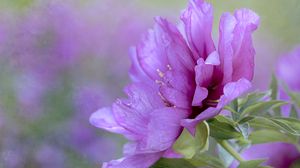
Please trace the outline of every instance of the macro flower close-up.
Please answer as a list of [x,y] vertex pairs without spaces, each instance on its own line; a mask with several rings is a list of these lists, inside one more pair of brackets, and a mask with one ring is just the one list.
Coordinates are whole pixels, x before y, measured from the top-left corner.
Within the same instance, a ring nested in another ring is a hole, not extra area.
[[82,1],[78,0],[56,1],[24,0],[18,1],[0,0],[0,167],[13,168],[83,167],[122,168],[261,168],[265,167],[284,168],[295,168],[300,166],[300,89],[299,66],[300,56],[299,12],[300,1],[292,0],[287,3],[277,0],[270,2],[251,0],[240,1],[194,0],[139,1],[101,0]]
[[149,30],[147,34],[143,37],[142,42],[132,49],[131,54],[132,65],[130,73],[133,83],[124,90],[129,98],[124,100],[119,99],[110,107],[101,109],[92,115],[90,120],[93,125],[115,133],[120,133],[132,141],[124,149],[125,157],[121,160],[110,162],[105,167],[133,167],[138,161],[141,167],[148,167],[161,157],[172,154],[172,145],[182,130],[182,126],[187,128],[194,135],[197,123],[216,116],[225,105],[239,96],[251,87],[250,81],[253,77],[255,51],[252,44],[252,33],[257,27],[259,23],[259,17],[252,11],[248,9],[237,10],[234,14],[224,13],[221,17],[220,21],[218,50],[216,48],[211,36],[213,11],[212,6],[201,0],[194,0],[189,3],[188,9],[184,10],[181,16],[185,33],[181,34],[177,27],[165,19],[159,17],[155,18],[154,28]]

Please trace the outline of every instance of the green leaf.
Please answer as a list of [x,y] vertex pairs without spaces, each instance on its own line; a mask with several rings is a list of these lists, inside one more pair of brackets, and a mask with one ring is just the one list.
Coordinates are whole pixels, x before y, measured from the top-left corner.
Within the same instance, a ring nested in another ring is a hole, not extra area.
[[272,100],[276,100],[278,95],[278,83],[276,78],[274,74],[272,76],[272,80],[270,85],[271,93],[271,98]]
[[288,115],[292,118],[299,118],[299,116],[296,108],[293,104],[291,107],[290,115]]
[[237,129],[242,133],[243,137],[247,139],[249,135],[250,129],[250,125],[248,123],[245,123],[237,125]]
[[202,154],[198,154],[193,157],[193,158],[188,160],[190,163],[197,167],[201,167],[218,168],[224,168],[226,167],[222,161],[216,157],[215,156],[211,156],[203,153]]
[[235,127],[236,124],[235,121],[234,121],[230,118],[220,115],[219,115],[214,118],[220,122],[226,123],[234,127]]
[[225,167],[229,167],[231,164],[233,160],[234,162],[234,157],[220,145],[218,143],[217,148],[218,153],[217,151],[219,157],[223,162],[225,166]]
[[239,103],[241,107],[240,107],[239,111],[240,113],[244,111],[244,110],[250,106],[262,101],[264,97],[266,97],[270,95],[270,94],[269,90],[268,92],[256,92],[248,94],[246,98],[241,99],[240,103]]
[[289,95],[294,103],[300,108],[300,94],[295,92],[290,92]]
[[270,100],[272,101],[263,102],[259,102],[248,107],[242,112],[241,116],[244,116],[253,114],[257,114],[262,113],[268,111],[273,108],[279,107],[285,104],[286,104],[286,102],[277,100]]
[[274,122],[275,122],[281,126],[286,128],[287,129],[291,129],[292,131],[293,132],[288,132],[294,135],[300,136],[300,120],[299,120],[295,118],[291,118],[275,117],[277,118],[270,119]]
[[186,160],[182,159],[169,159],[163,158],[158,161],[152,166],[149,168],[196,168],[196,167]]
[[241,162],[239,166],[237,167],[240,168],[257,168],[261,166],[259,165],[265,161],[266,160],[251,160],[249,161],[245,161]]
[[233,104],[231,104],[229,105],[224,107],[223,109],[227,110],[233,114],[236,113],[234,114],[238,114],[238,112],[234,109],[233,108],[231,105]]
[[[277,100],[278,94],[278,82],[274,74],[272,76],[272,80],[270,85],[271,93],[271,99],[273,100]],[[273,109],[274,113],[274,115],[279,116],[281,116],[280,108],[278,107],[277,107]]]
[[197,152],[203,152],[208,150],[209,146],[209,138],[210,132],[208,123],[205,121],[201,122],[201,123],[197,125],[196,140],[196,148]]
[[293,143],[298,140],[295,138],[291,136],[285,134],[281,132],[275,130],[271,130],[263,129],[264,130],[253,131],[249,136],[249,140],[251,140],[252,144],[258,144],[272,142],[282,142]]
[[219,121],[218,118],[214,118],[209,120],[208,119],[208,123],[210,128],[210,135],[215,138],[218,139],[229,139],[238,138],[242,136],[242,134],[235,129],[231,124],[229,124],[226,122]]
[[209,127],[206,121],[199,123],[196,128],[196,133],[194,138],[185,128],[183,131],[180,136],[177,140],[173,146],[173,149],[177,152],[181,154],[187,158],[191,158],[198,152],[203,152],[207,150],[208,150],[209,144]]
[[275,117],[277,118],[272,118],[256,117],[256,118],[252,120],[249,122],[252,127],[261,128],[265,128],[269,129],[278,130],[278,129],[285,132],[296,136],[300,136],[300,122],[298,119],[292,118],[283,118]]
[[258,129],[271,129],[271,130],[273,129],[277,130],[277,127],[274,126],[273,122],[266,118],[262,117],[257,117],[249,121],[250,127],[252,127]]
[[245,117],[239,120],[238,122],[239,124],[243,124],[246,123],[255,118],[256,117],[250,116],[246,116],[248,117]]
[[294,102],[296,106],[300,108],[300,93],[291,91],[288,87],[289,86],[283,85],[284,87],[284,89],[293,102],[293,104]]
[[242,115],[241,115],[243,111],[251,106],[253,106],[258,103],[261,103],[264,98],[270,95],[270,91],[266,92],[256,92],[248,94],[247,97],[243,98],[236,99],[229,104],[229,105],[224,107],[224,109],[230,111],[232,114],[232,118],[234,121],[238,121],[241,120]]
[[173,146],[174,151],[175,151],[181,154],[186,158],[191,158],[195,155],[196,151],[195,146],[195,138],[185,129],[184,129],[179,137],[176,141]]
[[238,104],[238,99],[233,100],[231,103],[230,103],[228,107],[230,107],[228,108],[232,110],[228,110],[232,112],[232,116],[233,120],[237,120],[240,116],[240,113],[238,113],[238,109],[239,105],[238,106],[239,102]]

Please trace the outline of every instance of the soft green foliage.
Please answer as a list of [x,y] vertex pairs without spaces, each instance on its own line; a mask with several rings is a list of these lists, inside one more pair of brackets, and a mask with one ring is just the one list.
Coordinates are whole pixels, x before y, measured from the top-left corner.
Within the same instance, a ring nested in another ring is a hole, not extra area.
[[243,117],[247,115],[250,115],[261,114],[265,112],[268,112],[269,110],[283,105],[286,104],[285,102],[277,100],[269,100],[271,101],[263,102],[259,102],[247,107],[241,114],[241,117]]
[[290,116],[288,117],[295,118],[299,118],[298,112],[297,111],[295,105],[292,105],[291,107]]
[[286,92],[286,94],[287,92],[289,96],[294,104],[298,107],[300,107],[300,93],[296,92],[292,92],[286,85],[284,88]]
[[183,159],[168,159],[162,158],[164,159],[160,159],[155,165],[151,166],[151,168],[195,168],[197,167],[193,165],[187,161]]
[[175,151],[190,159],[191,158],[198,152],[203,152],[207,150],[209,145],[209,127],[207,123],[205,122],[203,122],[197,125],[195,137],[190,134],[185,128],[183,132],[182,132],[180,136],[177,140],[173,147],[173,148]]
[[2,8],[6,8],[8,7],[16,10],[17,11],[21,9],[27,8],[28,7],[36,1],[34,0],[0,0],[0,9]]
[[242,136],[242,134],[235,129],[232,125],[226,122],[222,121],[217,118],[215,118],[208,120],[208,121],[210,128],[211,132],[211,136],[217,139],[229,139],[238,138]]
[[166,158],[161,159],[157,162],[150,168],[196,168],[200,167],[219,168],[224,168],[226,167],[222,161],[216,157],[201,153],[203,154],[197,153],[193,158],[189,159],[164,159]]
[[272,92],[255,92],[248,95],[244,98],[235,100],[227,106],[226,105],[225,109],[231,112],[233,120],[240,122],[241,121],[246,117],[253,115],[263,115],[275,108],[277,108],[285,104],[286,104],[286,102],[277,100],[263,100],[266,99],[271,95],[272,95]]
[[251,160],[249,161],[245,161],[241,162],[239,166],[237,167],[240,168],[260,168],[261,166],[259,165],[265,161],[266,160]]
[[202,167],[217,168],[225,168],[225,166],[223,162],[223,160],[222,162],[219,158],[206,154],[198,154],[193,157],[193,158],[188,160],[189,162],[198,167]]
[[294,143],[296,141],[294,137],[289,135],[285,133],[280,132],[275,130],[270,130],[265,129],[261,130],[254,131],[249,135],[249,139],[252,143],[253,144],[258,144],[272,142],[281,142]]
[[229,167],[231,164],[233,160],[234,162],[234,157],[225,149],[220,145],[218,143],[217,147],[218,157],[222,160],[224,165],[226,166],[224,167]]
[[296,136],[300,136],[300,122],[298,119],[290,118],[271,118],[261,117],[257,117],[250,121],[250,125],[254,128],[259,129],[266,129],[275,130],[290,134]]
[[272,75],[272,80],[270,85],[271,93],[271,98],[272,100],[276,100],[278,96],[278,82],[275,76],[276,75]]

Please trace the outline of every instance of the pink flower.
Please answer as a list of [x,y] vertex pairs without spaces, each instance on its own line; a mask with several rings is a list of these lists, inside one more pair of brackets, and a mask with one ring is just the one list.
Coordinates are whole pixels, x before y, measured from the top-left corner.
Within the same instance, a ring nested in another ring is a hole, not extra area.
[[[279,142],[273,142],[275,143],[257,144],[252,146],[244,151],[243,150],[242,156],[245,160],[264,159],[267,161],[262,164],[265,165],[271,166],[275,168],[282,168],[289,167],[291,166],[293,162],[300,158],[300,154],[295,146],[291,144]],[[235,161],[231,167],[237,167],[237,163]]]
[[[278,62],[276,70],[276,75],[278,79],[284,83],[284,85],[288,86],[289,89],[294,92],[300,92],[300,78],[297,77],[300,72],[300,68],[298,64],[300,60],[300,47],[299,47],[289,53],[284,55],[278,59]],[[279,90],[279,97],[284,100],[289,101],[290,99],[288,95],[282,85],[281,86]],[[283,115],[288,116],[290,111],[291,105],[287,105],[283,106],[282,111]],[[297,109],[299,114],[300,114],[300,113],[299,109]]]
[[297,78],[298,75],[300,71],[300,67],[298,63],[300,62],[300,47],[299,47],[294,50],[287,54],[286,54],[278,59],[277,70],[277,74],[278,78],[286,83],[290,88],[291,89],[295,91],[300,91],[300,78]]
[[178,157],[172,150],[172,146],[185,126],[193,134],[198,123],[217,115],[225,105],[242,94],[251,87],[250,81],[253,77],[254,59],[255,52],[252,45],[252,33],[258,26],[259,18],[255,13],[247,9],[237,10],[234,15],[226,13],[221,17],[220,26],[220,38],[217,50],[211,38],[212,24],[212,6],[202,0],[191,0],[188,7],[182,14],[181,18],[184,24],[184,34],[180,33],[177,27],[166,20],[159,17],[155,19],[156,24],[144,37],[141,43],[131,50],[132,65],[130,73],[133,83],[125,89],[129,99],[119,99],[110,107],[100,109],[91,116],[90,122],[97,127],[105,129],[111,132],[122,134],[131,141],[124,148],[124,158],[106,163],[102,166],[108,168],[123,168],[132,167],[146,168],[150,166],[161,157]]

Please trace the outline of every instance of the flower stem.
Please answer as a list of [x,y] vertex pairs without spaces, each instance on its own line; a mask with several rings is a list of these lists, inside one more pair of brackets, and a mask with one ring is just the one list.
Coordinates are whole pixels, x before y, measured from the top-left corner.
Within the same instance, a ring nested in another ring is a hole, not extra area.
[[236,152],[234,148],[229,144],[228,143],[227,141],[223,140],[222,141],[218,141],[219,144],[230,154],[237,160],[240,162],[243,162],[244,161],[242,157],[240,156],[238,152]]

